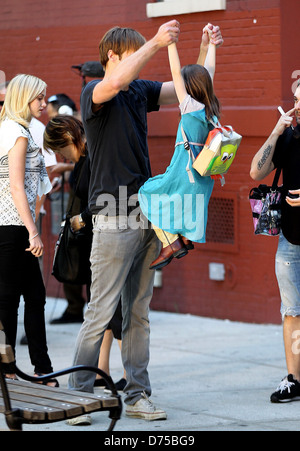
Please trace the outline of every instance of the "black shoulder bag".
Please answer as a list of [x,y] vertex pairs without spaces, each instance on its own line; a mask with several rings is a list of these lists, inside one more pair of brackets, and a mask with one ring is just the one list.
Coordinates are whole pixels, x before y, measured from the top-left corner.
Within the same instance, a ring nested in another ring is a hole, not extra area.
[[77,285],[84,285],[90,282],[90,257],[92,237],[90,230],[86,231],[84,228],[78,232],[74,232],[72,231],[70,222],[72,209],[77,190],[85,167],[83,165],[78,181],[73,201],[64,221],[55,246],[55,250],[52,270],[52,274],[59,282]]

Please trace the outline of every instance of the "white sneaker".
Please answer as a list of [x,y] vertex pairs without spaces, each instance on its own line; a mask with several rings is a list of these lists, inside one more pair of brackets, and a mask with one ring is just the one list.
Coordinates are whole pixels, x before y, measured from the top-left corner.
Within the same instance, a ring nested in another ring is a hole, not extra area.
[[83,415],[76,417],[66,421],[66,425],[67,424],[71,426],[87,426],[92,424],[92,419],[90,415]]
[[128,417],[139,418],[144,419],[149,421],[162,420],[166,420],[167,416],[166,412],[161,409],[156,407],[144,392],[142,394],[142,398],[133,405],[127,405],[125,413]]

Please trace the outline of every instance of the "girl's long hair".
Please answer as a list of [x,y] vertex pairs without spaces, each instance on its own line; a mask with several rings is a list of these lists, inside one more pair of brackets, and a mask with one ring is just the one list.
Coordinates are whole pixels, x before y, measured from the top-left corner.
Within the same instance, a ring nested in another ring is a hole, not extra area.
[[201,103],[205,105],[207,119],[212,119],[215,115],[219,120],[220,116],[220,104],[214,92],[213,83],[209,73],[206,68],[200,65],[188,65],[182,69],[182,74],[188,94],[193,98]]
[[35,76],[23,74],[19,74],[11,80],[8,86],[3,107],[0,114],[0,123],[5,119],[10,119],[28,128],[32,117],[30,110],[29,104],[34,100],[45,90],[47,86],[45,82]]

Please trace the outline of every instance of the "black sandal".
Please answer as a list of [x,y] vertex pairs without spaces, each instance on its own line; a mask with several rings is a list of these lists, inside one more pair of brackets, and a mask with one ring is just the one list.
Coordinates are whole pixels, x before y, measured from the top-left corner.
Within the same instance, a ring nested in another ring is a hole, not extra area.
[[[51,388],[57,388],[59,387],[59,383],[57,379],[50,379],[46,381],[37,381],[32,383],[34,383],[50,387]],[[39,377],[47,376],[47,374],[37,373],[34,374]],[[54,386],[48,385],[50,383],[55,384]]]

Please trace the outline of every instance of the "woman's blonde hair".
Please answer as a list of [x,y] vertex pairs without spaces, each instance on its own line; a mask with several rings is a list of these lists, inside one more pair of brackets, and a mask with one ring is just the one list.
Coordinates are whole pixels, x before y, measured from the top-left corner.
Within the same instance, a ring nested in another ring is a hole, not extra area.
[[28,128],[32,117],[29,105],[35,99],[45,90],[47,86],[45,82],[35,76],[23,74],[19,74],[11,80],[8,86],[3,107],[0,114],[0,122],[6,119],[10,119]]

